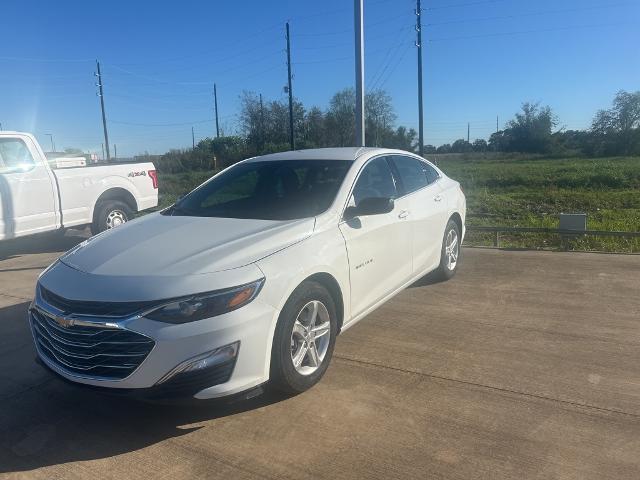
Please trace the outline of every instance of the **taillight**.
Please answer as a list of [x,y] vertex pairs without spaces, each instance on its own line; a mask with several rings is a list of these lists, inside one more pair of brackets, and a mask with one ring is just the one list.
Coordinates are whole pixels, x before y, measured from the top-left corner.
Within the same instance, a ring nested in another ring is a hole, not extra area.
[[157,171],[155,170],[149,170],[148,172],[148,176],[151,178],[153,187],[154,189],[158,189],[158,182]]

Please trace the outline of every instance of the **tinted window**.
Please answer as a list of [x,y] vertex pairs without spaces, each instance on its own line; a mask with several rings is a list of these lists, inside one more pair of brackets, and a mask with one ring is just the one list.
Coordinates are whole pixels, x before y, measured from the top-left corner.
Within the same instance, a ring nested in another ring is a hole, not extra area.
[[401,156],[394,156],[392,160],[395,167],[400,177],[400,179],[403,189],[403,193],[407,194],[422,188],[430,183],[428,180],[425,168],[426,164],[414,158]]
[[427,178],[429,184],[434,183],[439,178],[439,174],[435,168],[434,168],[430,165],[426,163],[422,162],[423,168],[425,171]]
[[32,156],[24,142],[22,140],[14,138],[4,138],[0,140],[0,173],[8,173],[22,171],[27,171],[33,167],[35,163]]
[[272,161],[243,163],[234,167],[190,193],[165,213],[172,215],[283,220],[311,217],[319,214],[329,208],[352,162],[348,161],[304,160]]
[[385,157],[379,157],[368,162],[360,174],[354,187],[352,200],[356,207],[362,199],[372,197],[380,197],[397,198],[396,190],[391,171]]

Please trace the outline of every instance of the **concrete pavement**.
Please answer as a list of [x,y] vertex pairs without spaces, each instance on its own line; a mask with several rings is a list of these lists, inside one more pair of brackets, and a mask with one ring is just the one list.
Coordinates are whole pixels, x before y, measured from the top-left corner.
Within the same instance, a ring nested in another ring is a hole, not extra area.
[[459,275],[446,284],[424,281],[405,291],[338,338],[334,360],[322,382],[307,393],[289,399],[268,395],[245,402],[204,407],[168,407],[134,403],[78,390],[49,377],[36,363],[25,314],[38,273],[75,239],[67,238],[53,242],[32,241],[0,248],[0,472],[2,478],[391,478],[495,478],[638,479],[640,470],[640,256],[467,249]]

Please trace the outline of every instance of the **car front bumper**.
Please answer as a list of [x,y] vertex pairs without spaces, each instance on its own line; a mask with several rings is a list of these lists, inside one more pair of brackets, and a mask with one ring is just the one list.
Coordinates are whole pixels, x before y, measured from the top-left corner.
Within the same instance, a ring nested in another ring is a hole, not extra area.
[[[153,346],[141,362],[132,371],[122,378],[91,374],[92,370],[81,372],[68,368],[64,361],[69,359],[52,347],[54,339],[56,346],[63,348],[64,355],[77,353],[79,348],[71,335],[75,326],[56,324],[55,308],[50,307],[37,289],[35,298],[28,315],[39,360],[49,369],[65,379],[75,383],[145,396],[168,397],[191,397],[199,399],[217,398],[236,394],[249,390],[266,382],[269,376],[270,350],[277,313],[274,307],[263,301],[260,294],[250,303],[234,311],[214,317],[184,324],[170,324],[139,317],[107,321],[103,318],[84,318],[83,325],[93,322],[99,325],[108,325],[118,333],[127,332],[133,336],[153,340]],[[209,365],[187,372],[174,372],[182,366],[229,345],[235,345],[235,354]],[[47,313],[45,326],[52,324],[49,330],[43,331],[42,317]],[[86,334],[86,328],[79,333]],[[43,333],[49,336],[43,340]],[[52,341],[49,335],[56,335]]]

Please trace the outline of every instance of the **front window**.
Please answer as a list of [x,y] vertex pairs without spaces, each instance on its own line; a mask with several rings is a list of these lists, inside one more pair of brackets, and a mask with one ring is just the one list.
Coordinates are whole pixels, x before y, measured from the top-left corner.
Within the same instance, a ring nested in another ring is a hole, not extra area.
[[5,173],[22,172],[30,170],[35,164],[34,160],[26,145],[22,140],[14,138],[0,138],[0,174]]
[[232,168],[190,193],[169,210],[166,214],[191,216],[275,220],[286,220],[311,217],[318,215],[329,208],[337,193],[352,162],[335,160],[289,160],[285,161],[259,161],[243,163]]
[[377,157],[367,163],[360,174],[353,190],[353,194],[350,202],[350,206],[358,206],[359,202],[366,198],[378,198],[383,197],[395,199],[397,196],[396,188],[390,168],[385,157]]

